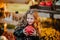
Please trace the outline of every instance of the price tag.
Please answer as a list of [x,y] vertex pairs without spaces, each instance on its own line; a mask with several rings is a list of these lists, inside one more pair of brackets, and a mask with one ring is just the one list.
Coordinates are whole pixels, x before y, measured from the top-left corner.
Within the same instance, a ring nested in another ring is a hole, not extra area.
[[60,15],[58,14],[56,14],[55,13],[54,18],[59,19],[60,19]]
[[51,14],[47,13],[44,13],[40,12],[39,15],[41,17],[45,17],[49,18],[50,16],[49,15]]

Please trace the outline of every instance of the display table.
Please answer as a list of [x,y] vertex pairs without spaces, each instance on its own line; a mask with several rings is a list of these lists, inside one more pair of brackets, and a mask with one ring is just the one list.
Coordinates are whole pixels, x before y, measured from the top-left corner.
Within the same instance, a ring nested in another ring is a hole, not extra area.
[[60,11],[52,10],[46,10],[34,9],[30,9],[30,10],[39,12],[48,13],[50,14],[50,18],[54,18],[54,14],[59,14],[60,16]]

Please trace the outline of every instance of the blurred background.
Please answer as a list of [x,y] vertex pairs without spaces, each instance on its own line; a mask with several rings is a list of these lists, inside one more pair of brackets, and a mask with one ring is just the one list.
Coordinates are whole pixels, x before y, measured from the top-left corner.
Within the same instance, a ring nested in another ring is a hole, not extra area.
[[[43,40],[60,40],[60,0],[0,0],[0,28],[4,29],[3,30],[8,32],[8,35],[11,31],[12,35],[14,31],[17,26],[18,26],[19,22],[26,12],[27,13],[28,11],[32,12],[31,11],[35,12],[33,11],[37,11],[38,15],[39,13],[40,19],[41,22],[40,22],[42,26],[41,27],[41,32],[40,39]],[[44,2],[51,2],[46,4],[48,5],[44,5]],[[7,33],[3,32],[6,33],[4,35]]]

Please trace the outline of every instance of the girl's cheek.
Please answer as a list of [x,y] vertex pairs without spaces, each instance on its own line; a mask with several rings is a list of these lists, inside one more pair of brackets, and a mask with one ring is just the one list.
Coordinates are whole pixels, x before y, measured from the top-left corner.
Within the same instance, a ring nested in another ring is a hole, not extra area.
[[34,22],[34,20],[31,21]]
[[27,23],[29,20],[30,19],[27,19]]

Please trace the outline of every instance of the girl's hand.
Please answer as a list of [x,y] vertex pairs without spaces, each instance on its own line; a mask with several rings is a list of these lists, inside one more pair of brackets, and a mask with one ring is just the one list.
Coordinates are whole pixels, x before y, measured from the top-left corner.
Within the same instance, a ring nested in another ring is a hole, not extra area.
[[24,30],[26,29],[23,29],[23,33],[27,36],[29,35],[30,36],[36,36],[36,30],[35,29],[31,31],[33,31],[34,32],[30,33],[30,35]]
[[27,36],[28,36],[28,32],[27,34],[24,28],[23,31],[23,33]]
[[[36,36],[36,31],[35,28],[33,34],[32,32],[30,36]],[[33,30],[32,29],[32,31],[33,31]]]

